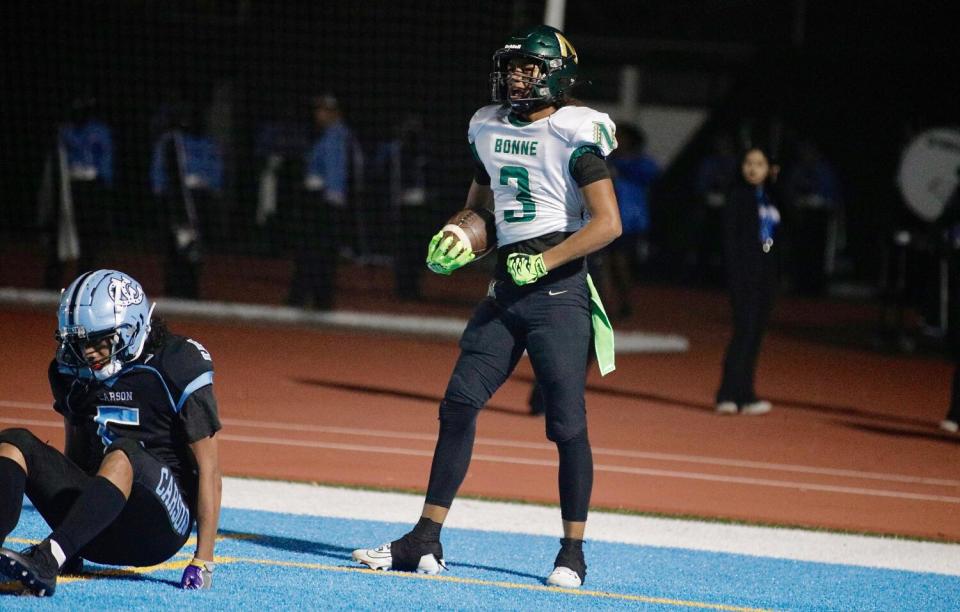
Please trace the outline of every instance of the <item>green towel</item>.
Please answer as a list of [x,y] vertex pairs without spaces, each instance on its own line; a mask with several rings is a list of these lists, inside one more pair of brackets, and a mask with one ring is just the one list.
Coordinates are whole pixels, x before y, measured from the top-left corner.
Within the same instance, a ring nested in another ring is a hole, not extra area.
[[602,377],[615,370],[614,330],[606,313],[598,292],[590,275],[588,273],[587,281],[590,292],[590,303],[591,317],[594,336],[594,346],[600,370]]

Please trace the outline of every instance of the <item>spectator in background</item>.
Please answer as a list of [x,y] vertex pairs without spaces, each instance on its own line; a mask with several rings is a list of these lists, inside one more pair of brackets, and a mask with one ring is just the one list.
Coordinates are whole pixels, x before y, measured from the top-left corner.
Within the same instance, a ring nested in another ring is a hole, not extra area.
[[952,194],[947,200],[942,214],[937,224],[942,230],[949,258],[947,336],[948,346],[955,365],[952,379],[951,396],[946,416],[940,423],[940,429],[955,434],[960,432],[960,167],[956,171],[958,180]]
[[256,218],[257,226],[263,228],[267,239],[268,250],[274,252],[290,246],[288,236],[297,231],[292,222],[292,212],[303,184],[304,170],[304,152],[307,147],[307,129],[295,104],[291,104],[276,118],[263,122],[257,131],[255,149],[255,155],[259,171],[257,187],[258,192]]
[[622,235],[607,248],[612,292],[616,294],[617,312],[620,318],[629,317],[632,311],[630,300],[630,291],[634,283],[635,272],[641,263],[645,263],[649,255],[650,208],[649,203],[649,191],[652,184],[659,176],[661,171],[656,161],[645,152],[646,136],[642,130],[630,124],[621,124],[617,130],[618,149],[609,158],[622,224]]
[[688,269],[694,269],[701,280],[721,277],[719,273],[722,267],[722,241],[723,211],[729,191],[737,177],[738,171],[738,161],[733,139],[727,134],[721,132],[714,137],[711,151],[699,164],[695,181],[698,204],[692,220],[694,244],[694,249],[687,264]]
[[783,185],[792,229],[791,270],[798,292],[808,295],[821,295],[826,287],[828,270],[832,268],[842,203],[839,182],[834,169],[811,140],[799,142],[796,162],[790,166],[785,174]]
[[754,376],[761,343],[772,308],[778,283],[780,239],[778,228],[780,217],[771,189],[777,170],[769,153],[761,147],[752,147],[742,156],[741,177],[730,190],[724,206],[724,249],[727,277],[733,316],[733,334],[726,350],[721,384],[716,397],[716,413],[758,415],[771,411],[771,403],[757,398],[754,388]]
[[48,230],[49,246],[44,282],[46,288],[61,289],[65,261],[78,260],[78,273],[93,269],[96,251],[103,251],[105,237],[111,235],[112,211],[111,207],[114,179],[113,156],[113,141],[110,128],[97,117],[97,99],[90,93],[73,98],[68,119],[58,126],[55,141],[45,163],[39,197],[39,223]]
[[297,230],[295,263],[288,300],[289,305],[305,307],[313,304],[319,309],[324,310],[333,307],[338,244],[346,241],[349,231],[347,225],[350,167],[353,148],[353,135],[343,119],[337,98],[330,94],[314,96],[310,102],[314,131],[313,138],[306,152],[303,191],[294,217]]
[[223,186],[223,157],[220,145],[209,133],[201,109],[186,104],[176,116],[176,123],[160,136],[155,144],[150,171],[151,186],[163,215],[167,241],[166,290],[167,295],[194,299],[198,298],[203,246],[217,237],[222,230],[216,223]]
[[380,153],[386,166],[388,199],[394,225],[396,251],[394,262],[396,294],[403,300],[417,300],[421,298],[420,281],[423,264],[423,243],[428,242],[433,228],[426,204],[426,173],[427,159],[422,118],[417,115],[409,115],[396,126],[393,140],[384,144]]

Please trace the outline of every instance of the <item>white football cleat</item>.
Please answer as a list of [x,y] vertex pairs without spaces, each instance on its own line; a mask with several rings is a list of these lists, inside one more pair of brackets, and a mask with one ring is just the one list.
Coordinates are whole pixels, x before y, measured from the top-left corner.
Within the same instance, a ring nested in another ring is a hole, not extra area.
[[[372,549],[358,549],[353,551],[352,558],[356,561],[374,570],[393,570],[393,559],[391,551],[391,543],[387,543]],[[435,575],[447,569],[443,559],[438,557],[433,553],[426,553],[420,557],[419,562],[415,570],[418,573]]]
[[559,566],[554,568],[550,574],[546,579],[546,585],[567,588],[579,588],[582,584],[582,580],[575,570],[565,567]]

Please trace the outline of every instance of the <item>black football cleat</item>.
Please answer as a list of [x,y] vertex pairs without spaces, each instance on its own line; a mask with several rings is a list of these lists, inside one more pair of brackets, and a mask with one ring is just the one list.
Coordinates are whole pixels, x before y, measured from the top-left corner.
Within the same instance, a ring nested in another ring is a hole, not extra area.
[[19,581],[23,586],[37,596],[52,596],[55,591],[59,567],[51,551],[49,542],[45,540],[39,544],[17,552],[4,548],[0,548],[0,573],[8,578]]

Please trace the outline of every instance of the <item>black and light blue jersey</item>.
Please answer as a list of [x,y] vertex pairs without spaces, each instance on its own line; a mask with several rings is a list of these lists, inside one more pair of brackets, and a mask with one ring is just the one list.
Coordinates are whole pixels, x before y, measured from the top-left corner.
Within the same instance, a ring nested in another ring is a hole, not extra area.
[[126,366],[116,375],[104,381],[74,377],[74,370],[61,368],[55,360],[50,365],[49,376],[54,398],[54,409],[82,431],[86,450],[78,455],[86,458],[86,465],[81,465],[88,473],[96,470],[107,447],[119,437],[133,439],[170,468],[187,491],[194,492],[196,487],[196,469],[189,444],[213,434],[221,428],[212,389],[214,370],[210,353],[195,340],[171,335],[159,350],[145,354],[138,360]]

